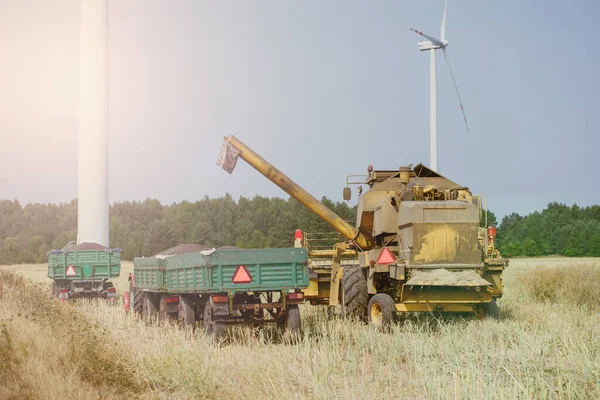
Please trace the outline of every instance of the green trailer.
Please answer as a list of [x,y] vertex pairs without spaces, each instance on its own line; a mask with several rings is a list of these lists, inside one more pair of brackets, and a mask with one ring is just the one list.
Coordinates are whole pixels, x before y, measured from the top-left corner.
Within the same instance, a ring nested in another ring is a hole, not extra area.
[[119,278],[121,267],[120,257],[122,249],[110,249],[95,243],[82,243],[78,245],[71,242],[62,249],[48,252],[48,277],[53,280],[52,285],[53,294],[62,299],[73,298],[96,297],[106,298],[112,301],[116,296],[116,290],[110,279]]
[[251,324],[276,323],[280,328],[296,331],[300,330],[300,316],[298,305],[304,301],[303,289],[308,288],[309,278],[307,250],[302,248],[281,248],[277,249],[234,249],[206,251],[170,256],[141,257],[134,259],[134,273],[130,278],[130,302],[134,311],[149,316],[158,315],[161,319],[177,321],[185,325],[193,325],[198,321],[203,321],[205,331],[216,336],[224,336],[228,324]]

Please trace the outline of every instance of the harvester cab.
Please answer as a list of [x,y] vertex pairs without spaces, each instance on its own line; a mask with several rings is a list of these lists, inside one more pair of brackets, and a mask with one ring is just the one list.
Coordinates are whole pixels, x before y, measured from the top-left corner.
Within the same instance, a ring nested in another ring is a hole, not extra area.
[[[341,304],[346,311],[369,317],[370,321],[377,325],[389,324],[397,312],[424,311],[467,312],[482,316],[486,314],[498,315],[498,310],[494,300],[502,295],[502,272],[507,264],[494,247],[487,229],[480,227],[481,198],[473,196],[469,189],[454,182],[421,164],[401,167],[397,170],[375,170],[370,166],[364,182],[353,182],[367,185],[369,189],[362,194],[360,189],[357,207],[356,228],[350,225],[235,137],[230,135],[226,139],[218,161],[230,174],[239,156],[306,207],[322,218],[346,240],[335,244],[329,252],[319,251],[320,256],[332,257],[328,279],[323,279],[322,269],[310,274],[318,280],[316,287],[312,281],[305,298],[319,300],[326,296],[328,305]],[[344,262],[353,253],[358,260],[356,264]],[[347,180],[343,198],[351,198]],[[309,250],[309,254],[312,258],[316,253]]]

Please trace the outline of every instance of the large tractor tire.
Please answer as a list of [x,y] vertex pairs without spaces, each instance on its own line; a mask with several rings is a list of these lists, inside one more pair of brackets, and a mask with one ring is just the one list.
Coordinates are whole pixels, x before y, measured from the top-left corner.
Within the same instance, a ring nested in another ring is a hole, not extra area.
[[207,336],[211,336],[216,339],[220,339],[226,336],[226,325],[224,322],[216,320],[216,316],[214,314],[214,307],[212,301],[207,301],[205,305],[203,316],[204,324],[204,330]]
[[388,294],[382,293],[374,295],[369,302],[368,307],[368,315],[369,323],[374,326],[381,329],[389,328],[396,320],[396,310],[394,300]]
[[369,300],[367,289],[367,280],[363,273],[362,268],[353,266],[353,267],[344,267],[342,278],[343,294],[343,305],[344,315],[349,316],[357,316],[362,319],[365,319],[367,315],[367,308]]
[[483,306],[486,316],[490,317],[494,319],[499,319],[500,317],[500,311],[495,299],[493,299],[488,303],[484,303]]

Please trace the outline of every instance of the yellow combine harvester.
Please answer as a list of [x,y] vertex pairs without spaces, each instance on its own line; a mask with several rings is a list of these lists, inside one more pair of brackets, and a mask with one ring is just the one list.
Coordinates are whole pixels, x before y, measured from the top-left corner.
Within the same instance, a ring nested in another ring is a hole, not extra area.
[[[342,305],[346,312],[367,316],[371,323],[379,326],[388,324],[394,320],[398,312],[427,311],[458,312],[497,316],[498,310],[495,299],[501,297],[503,291],[502,272],[508,264],[494,247],[494,231],[479,227],[482,210],[480,198],[472,196],[468,188],[459,185],[423,165],[401,167],[397,170],[374,170],[370,166],[364,182],[370,189],[358,197],[356,228],[352,226],[299,186],[234,136],[227,136],[217,163],[229,172],[233,172],[238,156],[326,222],[346,239],[329,250],[313,249],[310,253],[312,260],[311,284],[305,295],[314,304]],[[347,186],[344,190],[344,200],[350,200],[350,190]],[[320,265],[315,260],[331,259],[331,263]],[[357,258],[358,262],[349,261]]]

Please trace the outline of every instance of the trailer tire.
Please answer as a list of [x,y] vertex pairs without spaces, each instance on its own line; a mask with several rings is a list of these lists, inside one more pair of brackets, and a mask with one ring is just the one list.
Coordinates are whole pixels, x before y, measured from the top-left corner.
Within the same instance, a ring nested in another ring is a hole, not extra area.
[[369,302],[368,309],[368,315],[369,323],[374,326],[381,329],[389,328],[395,321],[396,317],[396,310],[394,300],[388,294],[382,293],[374,295]]
[[214,306],[211,301],[207,301],[205,305],[203,316],[204,322],[204,330],[207,336],[211,336],[216,339],[222,339],[226,334],[226,325],[224,322],[215,320],[214,311]]
[[104,295],[103,297],[108,300],[109,305],[114,305],[115,303],[116,298],[114,297],[108,297],[108,290],[114,288],[114,284],[112,282],[108,281],[104,281],[103,285]]
[[196,321],[195,311],[192,299],[186,296],[181,296],[180,299],[178,309],[178,318],[179,322],[185,326],[194,326]]
[[485,312],[486,316],[490,317],[494,319],[499,319],[500,317],[500,311],[495,299],[492,299],[491,302],[483,304],[483,308]]
[[[166,295],[162,295],[161,297],[160,295],[159,305],[159,309],[160,319],[167,322],[172,321],[174,322],[178,320],[178,316],[179,312],[176,313],[178,314],[167,312],[167,307],[166,298],[170,297],[172,296]],[[179,303],[181,300],[180,299],[179,297]],[[179,304],[178,302],[178,306],[179,308]]]
[[143,297],[143,307],[144,315],[148,317],[154,317],[159,311],[159,305],[157,300],[156,302],[156,297],[154,293],[146,292]]
[[299,333],[301,332],[301,321],[300,312],[299,308],[297,304],[292,304],[294,305],[289,305],[286,318],[285,317],[285,322],[284,326],[286,331],[290,332]]
[[141,314],[143,313],[143,308],[144,298],[145,292],[135,288],[130,280],[130,286],[129,291],[130,297],[129,302],[130,300],[130,308],[134,313]]
[[345,316],[357,316],[364,320],[367,315],[368,298],[367,287],[367,281],[364,275],[361,267],[356,267],[345,267],[342,275],[343,297],[343,312]]
[[53,281],[52,284],[52,292],[53,296],[57,296],[58,294],[58,287],[55,281]]

